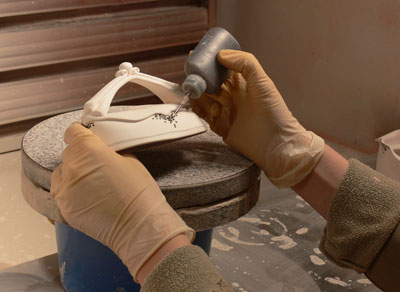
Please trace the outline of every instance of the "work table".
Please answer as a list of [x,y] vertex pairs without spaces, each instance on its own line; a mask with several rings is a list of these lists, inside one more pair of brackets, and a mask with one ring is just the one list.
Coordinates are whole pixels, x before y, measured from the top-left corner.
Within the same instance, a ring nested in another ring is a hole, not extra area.
[[[320,254],[318,246],[325,222],[312,208],[292,191],[287,189],[279,190],[273,186],[263,177],[261,181],[260,198],[256,206],[245,216],[233,222],[214,229],[211,257],[227,281],[231,283],[237,292],[284,291],[305,291],[309,292],[328,291],[337,292],[350,290],[354,291],[371,292],[380,291],[363,276],[353,271],[341,268],[328,261],[324,255]],[[64,291],[60,283],[58,270],[57,255],[55,254],[7,269],[0,273],[0,292],[12,291],[17,292],[30,291],[53,292]]]

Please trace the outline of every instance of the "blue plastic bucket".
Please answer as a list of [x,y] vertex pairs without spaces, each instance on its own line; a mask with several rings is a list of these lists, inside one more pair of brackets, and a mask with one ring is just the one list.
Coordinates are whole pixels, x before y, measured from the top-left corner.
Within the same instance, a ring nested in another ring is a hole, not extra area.
[[[81,232],[67,225],[56,222],[55,225],[58,253],[59,265],[61,281],[67,292],[135,292],[140,291],[140,285],[135,283],[127,268],[117,256],[107,247]],[[204,231],[197,232],[196,239],[194,243],[199,246],[209,255],[212,237],[212,229]]]

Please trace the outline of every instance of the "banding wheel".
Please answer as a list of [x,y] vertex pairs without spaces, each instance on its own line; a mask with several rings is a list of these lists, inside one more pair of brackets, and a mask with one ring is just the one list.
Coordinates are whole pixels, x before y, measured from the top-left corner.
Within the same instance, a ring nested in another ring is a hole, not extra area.
[[[222,139],[209,130],[202,134],[185,139],[137,151],[134,153],[146,167],[156,180],[168,201],[186,223],[197,231],[197,243],[208,253],[211,242],[212,228],[233,221],[247,213],[257,202],[259,191],[259,169],[255,164],[236,153],[223,143]],[[62,282],[67,291],[72,292],[79,285],[90,291],[121,291],[117,288],[127,291],[139,291],[138,285],[134,285],[133,281],[124,265],[112,252],[98,242],[70,227],[63,218],[55,202],[49,194],[51,173],[61,161],[62,152],[66,146],[63,140],[64,131],[71,123],[80,119],[82,110],[59,115],[39,123],[27,132],[22,143],[22,192],[29,205],[43,215],[56,222],[56,232],[59,255],[59,264]],[[126,110],[130,107],[112,107],[112,111]]]

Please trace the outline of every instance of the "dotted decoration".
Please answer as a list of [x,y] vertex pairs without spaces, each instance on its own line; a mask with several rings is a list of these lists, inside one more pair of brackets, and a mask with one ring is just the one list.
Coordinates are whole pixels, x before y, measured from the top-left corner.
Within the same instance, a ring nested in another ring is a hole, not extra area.
[[153,120],[159,120],[164,121],[164,123],[170,122],[168,123],[172,124],[176,129],[176,124],[179,122],[175,120],[177,114],[173,112],[169,115],[165,115],[160,113],[155,114],[152,119]]

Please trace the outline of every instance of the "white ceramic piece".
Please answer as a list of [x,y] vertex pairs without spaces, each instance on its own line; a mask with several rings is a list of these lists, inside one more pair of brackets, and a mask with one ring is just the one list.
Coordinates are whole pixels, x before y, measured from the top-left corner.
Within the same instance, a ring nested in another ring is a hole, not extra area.
[[377,158],[376,170],[391,178],[395,180],[400,181],[400,130],[396,130],[389,133],[377,139],[376,141],[379,142],[379,148]]
[[[96,120],[89,124],[90,129],[104,141],[108,145],[112,148],[117,151],[133,147],[165,141],[178,139],[206,132],[206,128],[201,120],[193,112],[180,111],[177,116],[173,117],[166,115],[158,114],[154,115],[154,113],[163,112],[172,112],[177,106],[173,104],[159,104],[157,105],[150,105],[138,106],[131,110],[121,112],[111,113],[102,119]],[[123,119],[132,116],[136,117],[137,112],[140,115],[152,116],[139,122],[130,122]]]
[[[129,63],[122,63],[114,79],[106,85],[93,97],[84,105],[84,113],[81,119],[82,124],[88,127],[108,145],[117,151],[133,147],[165,141],[178,139],[202,133],[207,130],[204,124],[197,115],[192,112],[186,111],[180,111],[177,115],[173,114],[178,105],[185,96],[179,85],[147,74],[140,73],[138,68]],[[129,110],[110,113],[108,113],[112,100],[117,91],[128,82],[133,82],[142,85],[151,91],[167,104],[156,104],[136,106],[132,106]]]
[[115,75],[116,77],[102,88],[98,93],[85,103],[84,108],[84,115],[99,116],[103,116],[107,114],[112,101],[117,91],[124,85],[129,82],[132,82],[140,85],[148,89],[161,99],[163,103],[174,103],[178,104],[184,99],[184,94],[179,84],[171,82],[165,80],[148,74],[140,73],[140,69],[137,67],[133,67],[131,63],[125,62],[119,66],[119,71],[117,71]]

